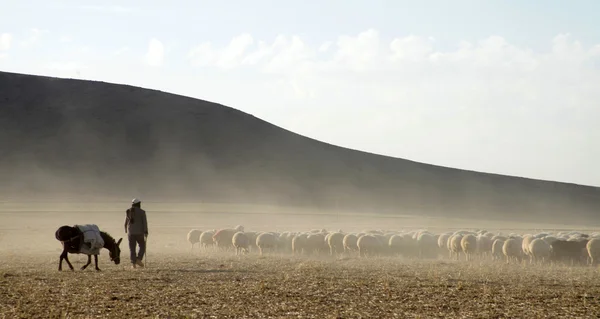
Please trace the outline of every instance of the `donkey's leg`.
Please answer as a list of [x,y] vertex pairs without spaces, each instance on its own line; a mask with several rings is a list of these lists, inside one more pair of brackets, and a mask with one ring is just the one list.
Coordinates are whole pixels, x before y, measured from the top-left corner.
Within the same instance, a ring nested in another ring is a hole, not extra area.
[[63,251],[60,256],[59,261],[59,265],[58,270],[61,271],[62,271],[62,265],[63,259],[65,259],[67,255],[67,253],[66,249],[63,249]]
[[81,270],[85,270],[91,263],[91,255],[87,255],[87,257],[88,259],[86,264],[81,267]]
[[65,258],[64,259],[67,263],[71,271],[74,271],[74,268],[70,262],[68,258],[68,253],[65,251],[61,257]]
[[95,267],[96,271],[101,271],[98,266],[98,255],[94,255],[94,257]]

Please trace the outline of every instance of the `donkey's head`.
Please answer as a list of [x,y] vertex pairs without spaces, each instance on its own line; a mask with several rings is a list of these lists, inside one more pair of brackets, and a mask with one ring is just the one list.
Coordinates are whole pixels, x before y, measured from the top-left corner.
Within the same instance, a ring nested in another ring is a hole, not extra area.
[[121,254],[120,246],[119,246],[122,241],[122,238],[121,238],[117,241],[116,241],[112,248],[112,249],[109,250],[109,254],[110,260],[114,262],[117,265],[121,264],[120,263],[120,252]]

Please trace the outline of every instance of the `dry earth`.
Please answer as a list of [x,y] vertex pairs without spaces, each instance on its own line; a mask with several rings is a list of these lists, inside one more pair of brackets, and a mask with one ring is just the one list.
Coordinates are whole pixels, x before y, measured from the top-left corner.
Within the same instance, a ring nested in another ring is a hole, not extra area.
[[[27,212],[13,213],[0,213],[0,318],[89,318],[96,317],[119,318],[595,318],[600,316],[600,271],[591,267],[536,266],[486,262],[404,260],[399,258],[360,259],[354,256],[342,258],[308,258],[277,254],[260,257],[255,254],[237,257],[233,253],[191,252],[184,238],[190,228],[208,229],[243,224],[250,230],[291,230],[338,226],[348,231],[360,230],[364,227],[394,228],[415,226],[412,222],[434,228],[433,220],[383,219],[338,218],[340,216],[264,216],[176,214],[149,214],[151,229],[147,269],[127,269],[127,249],[124,243],[122,257],[125,262],[118,266],[109,263],[106,250],[100,256],[100,272],[95,272],[92,266],[85,271],[57,271],[60,244],[52,236],[59,225],[93,221],[118,238],[122,235],[122,215],[112,213],[68,214]],[[86,260],[83,256],[70,255],[76,270]]]

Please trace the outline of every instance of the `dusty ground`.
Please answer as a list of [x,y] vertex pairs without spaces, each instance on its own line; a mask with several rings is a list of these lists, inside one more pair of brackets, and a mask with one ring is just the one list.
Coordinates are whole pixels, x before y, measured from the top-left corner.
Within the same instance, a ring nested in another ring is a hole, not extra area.
[[415,262],[394,259],[360,260],[353,258],[333,260],[320,260],[279,256],[246,256],[239,258],[228,255],[194,256],[179,254],[155,254],[150,256],[148,268],[134,270],[109,264],[104,257],[99,274],[92,270],[57,273],[55,256],[46,255],[35,257],[3,256],[0,274],[0,312],[5,318],[39,318],[43,317],[66,318],[94,317],[129,318],[253,318],[282,317],[307,318],[588,318],[600,316],[600,279],[598,270],[587,268],[543,268],[501,264],[487,265],[438,261]]
[[[106,250],[100,255],[100,267],[104,271],[96,273],[91,266],[87,271],[57,271],[60,244],[54,239],[54,230],[63,224],[96,223],[117,238],[122,237],[122,213],[43,213],[31,211],[0,212],[0,318],[78,318],[99,317],[122,318],[406,318],[592,318],[600,316],[600,272],[597,268],[583,267],[510,265],[504,263],[452,261],[418,261],[395,258],[361,259],[354,257],[318,259],[277,254],[261,257],[254,254],[235,258],[232,253],[190,252],[185,236],[190,228],[209,229],[244,224],[248,230],[293,230],[319,228],[342,228],[347,231],[358,231],[368,227],[390,229],[423,225],[429,227],[510,227],[524,231],[524,225],[500,225],[496,223],[469,225],[428,220],[323,216],[292,216],[157,213],[148,211],[151,228],[147,269],[127,269],[127,248],[124,242],[122,259],[126,262],[118,266],[109,263]],[[70,255],[76,270],[86,259],[82,256]]]

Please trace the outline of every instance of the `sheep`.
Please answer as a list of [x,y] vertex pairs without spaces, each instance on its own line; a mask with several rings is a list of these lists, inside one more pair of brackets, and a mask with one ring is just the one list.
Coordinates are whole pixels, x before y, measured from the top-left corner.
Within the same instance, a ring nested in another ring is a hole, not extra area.
[[325,237],[326,236],[322,233],[310,233],[306,239],[306,244],[304,248],[304,251],[309,254],[313,253],[313,252],[318,254],[321,253],[326,250]]
[[506,255],[506,262],[509,263],[511,259],[518,260],[520,257],[522,253],[522,248],[521,244],[519,240],[515,238],[508,238],[504,243],[502,247],[502,251],[504,255],[505,257]]
[[224,249],[225,248],[232,247],[232,240],[233,236],[237,231],[234,229],[221,229],[216,232],[213,236],[213,240],[217,247]]
[[246,235],[246,234],[240,231],[236,232],[232,238],[232,243],[236,250],[236,255],[238,255],[242,253],[242,252],[247,253],[249,252],[249,239]]
[[530,256],[530,263],[547,261],[551,254],[552,249],[550,245],[543,240],[538,238],[537,238],[530,242],[528,249]]
[[244,232],[244,233],[248,239],[249,243],[249,251],[251,251],[254,249],[258,249],[258,247],[256,245],[256,239],[258,235],[256,232],[250,231],[248,232]]
[[450,253],[450,258],[452,259],[454,254],[456,254],[456,260],[459,260],[459,256],[462,249],[461,246],[461,242],[463,238],[463,236],[459,234],[452,235],[449,239],[448,245]]
[[493,241],[492,243],[491,237],[485,236],[485,234],[480,234],[482,235],[477,236],[477,248],[476,250],[479,255],[483,257],[484,256],[491,252],[492,246]]
[[502,258],[503,252],[503,246],[505,241],[504,240],[499,238],[499,239],[494,240],[493,244],[492,245],[492,259],[494,260],[498,260]]
[[469,234],[462,237],[460,244],[462,249],[466,256],[466,260],[469,261],[472,259],[472,255],[476,252],[477,246],[477,239],[473,234]]
[[329,248],[330,248],[330,256],[334,256],[335,253],[340,254],[344,252],[344,246],[343,241],[345,237],[342,233],[335,232],[330,234],[327,239]]
[[271,251],[275,250],[278,244],[278,238],[273,233],[269,233],[268,232],[264,233],[261,233],[256,239],[256,246],[258,247],[260,256],[264,254],[263,253],[266,249],[270,249]]
[[297,234],[292,240],[292,253],[295,254],[301,254],[305,252],[306,245],[306,241],[308,236],[308,234],[302,233],[301,234]]
[[407,257],[409,250],[410,241],[407,240],[404,236],[400,235],[394,235],[389,239],[388,244],[389,250],[391,254],[396,254],[404,256],[402,257]]
[[348,253],[359,250],[357,244],[358,238],[356,235],[352,234],[348,234],[344,236],[343,241],[344,250],[347,254]]
[[438,239],[438,247],[443,250],[448,249],[447,244],[448,240],[451,236],[453,234],[449,233],[444,233],[440,235]]
[[244,232],[244,226],[240,225],[238,225],[235,227],[233,228],[238,232]]
[[202,232],[201,230],[197,229],[193,229],[189,231],[187,235],[187,240],[191,245],[192,252],[195,244],[200,242],[200,236]]
[[556,240],[550,244],[552,248],[552,259],[556,261],[560,261],[565,262],[570,261],[571,265],[575,263],[579,263],[583,262],[582,257],[587,254],[586,249],[588,241],[587,239],[583,239],[578,241],[573,240],[573,241]]
[[522,247],[523,253],[527,256],[531,256],[531,254],[529,248],[531,243],[535,238],[532,236],[528,234],[528,235],[523,236]]
[[586,248],[588,253],[589,259],[591,265],[594,266],[597,264],[600,259],[600,238],[593,238],[587,242]]
[[367,254],[378,254],[380,251],[381,246],[381,242],[375,236],[371,235],[367,235],[360,237],[357,242],[357,244],[359,251],[359,256],[362,257],[366,257]]
[[199,242],[201,246],[205,249],[209,247],[209,246],[213,246],[214,242],[213,240],[214,232],[209,230],[210,231],[205,231],[200,234],[199,238]]

